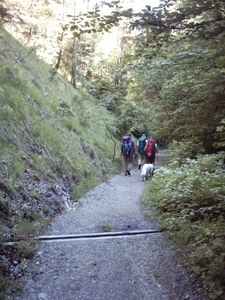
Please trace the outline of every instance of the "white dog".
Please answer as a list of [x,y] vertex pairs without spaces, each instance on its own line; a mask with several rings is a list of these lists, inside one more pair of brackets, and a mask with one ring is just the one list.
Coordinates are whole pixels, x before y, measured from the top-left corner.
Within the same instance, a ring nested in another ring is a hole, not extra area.
[[147,180],[152,176],[153,176],[154,171],[155,169],[154,165],[149,163],[148,165],[147,163],[143,165],[141,174],[142,180],[143,182],[145,177],[146,181]]

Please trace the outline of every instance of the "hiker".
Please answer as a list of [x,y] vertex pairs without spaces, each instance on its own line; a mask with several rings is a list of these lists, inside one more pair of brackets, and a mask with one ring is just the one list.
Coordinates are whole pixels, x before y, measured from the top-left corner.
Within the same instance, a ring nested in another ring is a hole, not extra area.
[[144,132],[140,138],[139,138],[137,142],[138,154],[138,169],[140,169],[143,165],[145,162],[145,154],[144,149],[146,145],[147,139],[146,135]]
[[131,175],[131,169],[133,165],[133,157],[135,153],[134,142],[132,138],[131,137],[131,133],[128,132],[125,136],[122,137],[121,146],[121,153],[123,154],[124,166],[124,172],[125,176],[130,175]]
[[146,145],[144,149],[145,153],[145,157],[146,163],[148,163],[155,164],[155,161],[156,153],[158,153],[156,140],[152,137],[150,137],[147,141]]

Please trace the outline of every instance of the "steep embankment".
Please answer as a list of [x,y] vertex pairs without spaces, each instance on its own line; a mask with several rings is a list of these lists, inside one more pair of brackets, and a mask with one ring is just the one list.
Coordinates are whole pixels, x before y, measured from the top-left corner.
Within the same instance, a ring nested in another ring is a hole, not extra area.
[[[115,161],[112,160],[115,154],[115,142],[111,139],[110,128],[114,126],[114,121],[112,116],[108,114],[104,107],[98,106],[97,100],[76,90],[50,66],[39,59],[32,50],[24,47],[15,40],[4,28],[0,27],[0,51],[1,55],[0,90],[0,115],[1,123],[0,134],[0,230],[1,242],[18,239],[26,240],[31,236],[41,231],[50,218],[60,213],[68,206],[76,202],[77,197],[97,184],[116,169]],[[7,246],[2,243],[0,249],[0,278],[19,274],[19,269],[24,257],[33,255],[33,249],[26,247],[18,248]],[[1,291],[6,287],[1,286]],[[14,258],[10,255],[14,252]]]

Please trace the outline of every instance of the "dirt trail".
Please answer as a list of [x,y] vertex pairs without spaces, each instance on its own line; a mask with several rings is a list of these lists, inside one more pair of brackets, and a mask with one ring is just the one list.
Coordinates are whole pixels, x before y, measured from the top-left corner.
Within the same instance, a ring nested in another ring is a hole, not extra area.
[[[107,238],[72,240],[40,243],[37,254],[27,267],[26,274],[21,280],[23,287],[23,294],[19,297],[9,298],[17,300],[74,300],[78,299],[87,300],[177,300],[187,299],[194,300],[203,300],[203,298],[195,293],[195,288],[190,282],[188,275],[179,262],[175,247],[167,244],[162,233],[154,233],[154,234]],[[68,211],[55,220],[46,235],[91,233],[102,232],[110,229],[114,231],[157,229],[157,223],[147,221],[140,209],[139,201],[145,187],[145,183],[141,181],[140,171],[136,169],[131,171],[131,176],[118,175],[98,186],[79,199],[77,209]],[[159,168],[165,155],[162,150],[155,168]]]

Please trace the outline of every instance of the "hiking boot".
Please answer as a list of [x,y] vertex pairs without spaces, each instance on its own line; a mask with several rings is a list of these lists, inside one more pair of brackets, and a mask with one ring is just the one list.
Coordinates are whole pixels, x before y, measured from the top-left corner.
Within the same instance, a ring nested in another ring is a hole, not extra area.
[[129,170],[127,170],[127,174],[130,175],[131,175]]
[[127,172],[125,172],[125,176],[127,176]]
[[141,167],[141,164],[139,164],[138,168],[140,171]]

